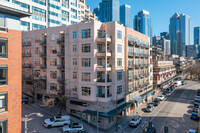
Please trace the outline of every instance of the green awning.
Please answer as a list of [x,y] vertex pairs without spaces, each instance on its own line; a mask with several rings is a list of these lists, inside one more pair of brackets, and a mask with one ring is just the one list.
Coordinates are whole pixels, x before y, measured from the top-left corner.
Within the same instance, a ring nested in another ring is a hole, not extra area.
[[[124,104],[118,107],[117,108],[110,111],[106,113],[102,112],[99,112],[99,114],[100,116],[109,118],[112,117],[124,109],[130,106],[132,103],[124,103]],[[84,110],[86,111],[83,111],[83,113],[95,115],[97,115],[97,111],[88,110]]]

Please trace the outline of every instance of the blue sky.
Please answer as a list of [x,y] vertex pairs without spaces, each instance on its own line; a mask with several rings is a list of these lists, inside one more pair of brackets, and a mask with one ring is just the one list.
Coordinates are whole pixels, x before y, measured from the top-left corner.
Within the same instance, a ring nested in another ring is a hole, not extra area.
[[[169,20],[172,15],[176,12],[180,14],[183,13],[188,15],[191,17],[193,24],[194,28],[196,26],[200,26],[200,0],[120,0],[120,5],[126,4],[131,5],[131,27],[133,27],[133,19],[134,17],[137,13],[139,11],[142,9],[144,9],[150,12],[152,22],[153,32],[153,36],[155,35],[159,35],[160,33],[161,32],[168,31],[169,27]],[[93,12],[93,8],[97,7],[98,5],[102,0],[86,0],[86,4],[90,6],[91,7],[91,11]]]

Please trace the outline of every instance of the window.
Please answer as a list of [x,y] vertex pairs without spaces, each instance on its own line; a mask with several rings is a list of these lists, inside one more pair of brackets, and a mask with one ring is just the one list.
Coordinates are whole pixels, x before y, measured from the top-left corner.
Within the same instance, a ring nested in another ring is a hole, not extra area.
[[76,39],[77,37],[77,32],[73,32],[73,39]]
[[32,9],[32,18],[36,20],[43,21],[41,22],[46,22],[46,11],[44,10],[33,6]]
[[69,12],[62,10],[62,20],[69,22]]
[[122,45],[121,44],[117,44],[117,51],[118,53],[122,53]]
[[83,30],[82,31],[82,38],[90,38],[90,29],[85,29]]
[[34,2],[38,3],[42,5],[46,5],[46,0],[31,0]]
[[0,85],[7,85],[7,66],[3,65],[1,66],[0,67]]
[[0,121],[0,133],[7,133],[7,120],[5,119],[1,120]]
[[50,85],[50,90],[52,91],[57,90],[57,85],[52,83]]
[[7,92],[2,92],[4,93],[0,93],[0,112],[4,112],[7,111]]
[[0,16],[0,27],[5,27],[6,26],[5,23],[6,23],[5,20],[5,16],[1,15]]
[[82,51],[83,53],[87,53],[90,52],[90,44],[82,44]]
[[56,58],[54,59],[50,59],[50,66],[57,66],[57,59]]
[[91,94],[91,88],[89,87],[82,87],[82,95],[85,96],[90,96]]
[[77,52],[77,46],[75,45],[73,45],[73,52]]
[[117,72],[117,80],[122,80],[122,72]]
[[117,37],[118,39],[122,39],[122,31],[117,30]]
[[30,29],[30,23],[29,22],[21,21],[21,30],[24,31],[29,31]]
[[118,67],[122,66],[122,58],[117,58],[117,65]]
[[90,73],[86,72],[83,72],[82,75],[82,81],[90,81]]
[[0,58],[7,58],[7,40],[4,40],[0,39]]
[[57,71],[50,71],[50,77],[54,79],[58,78],[57,77]]
[[73,72],[73,79],[77,79],[77,72]]
[[34,30],[43,29],[47,27],[45,26],[36,24],[32,23],[32,30]]
[[122,92],[122,85],[118,86],[117,87],[117,94],[121,94]]
[[90,67],[90,60],[92,59],[88,58],[82,58],[82,67]]
[[71,18],[77,19],[77,10],[76,10],[72,8],[71,9]]
[[76,66],[77,64],[77,58],[73,58],[73,66]]

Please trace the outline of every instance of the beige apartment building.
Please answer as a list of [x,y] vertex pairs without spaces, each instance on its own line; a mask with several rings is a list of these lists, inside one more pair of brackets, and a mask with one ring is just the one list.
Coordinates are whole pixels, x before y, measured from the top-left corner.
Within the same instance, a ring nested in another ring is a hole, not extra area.
[[156,88],[162,89],[170,83],[176,75],[176,69],[174,63],[173,65],[173,61],[155,61],[153,64],[154,68],[153,69],[153,87]]
[[[108,22],[106,25],[98,21],[94,20],[87,23],[81,23],[73,25],[56,27],[32,31],[24,32],[23,37],[23,92],[31,95],[30,90],[31,85],[30,81],[32,73],[37,80],[35,97],[44,101],[50,97],[54,93],[61,90],[67,98],[66,107],[66,111],[72,115],[79,117],[91,124],[96,126],[97,120],[97,109],[99,113],[99,126],[103,129],[107,129],[113,126],[116,122],[121,120],[124,116],[129,115],[130,109],[135,108],[135,104],[134,93],[138,93],[137,98],[138,96],[152,92],[152,84],[149,76],[150,72],[149,59],[150,55],[149,48],[149,38],[146,36],[131,29],[126,28],[117,22]],[[134,66],[132,70],[132,83],[129,82],[127,77],[128,75],[127,71],[129,70],[128,57],[130,57]],[[129,56],[128,51],[130,45],[132,48],[133,56]],[[129,44],[127,35],[130,34],[129,38],[133,40],[132,44]]]
[[80,16],[81,17],[80,20],[83,21],[97,20],[96,14],[91,12],[90,7],[91,6],[87,6],[85,2],[85,0],[80,0],[80,7],[81,11]]

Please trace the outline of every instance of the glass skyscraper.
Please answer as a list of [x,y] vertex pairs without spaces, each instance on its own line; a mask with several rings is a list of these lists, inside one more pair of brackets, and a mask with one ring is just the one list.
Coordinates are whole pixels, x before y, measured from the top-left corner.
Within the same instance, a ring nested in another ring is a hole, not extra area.
[[186,51],[185,47],[186,45],[190,45],[193,42],[191,38],[191,27],[190,16],[184,14],[178,15],[180,14],[176,13],[170,18],[169,32],[169,36],[171,43],[171,54],[175,54],[181,56],[186,57]]
[[133,24],[134,30],[135,30],[140,32],[150,37],[151,39],[152,35],[152,31],[151,22],[151,17],[148,11],[142,10],[135,16],[134,21],[134,26]]
[[94,9],[94,12],[98,18],[101,22],[119,21],[120,19],[119,4],[119,0],[102,0],[102,1],[97,8]]
[[200,27],[194,27],[194,46],[196,49],[197,55],[199,59],[200,57]]
[[131,6],[127,5],[123,5],[121,6],[120,7],[120,22],[123,23],[124,26],[126,27],[130,27],[130,20],[131,14],[130,16],[131,10]]

